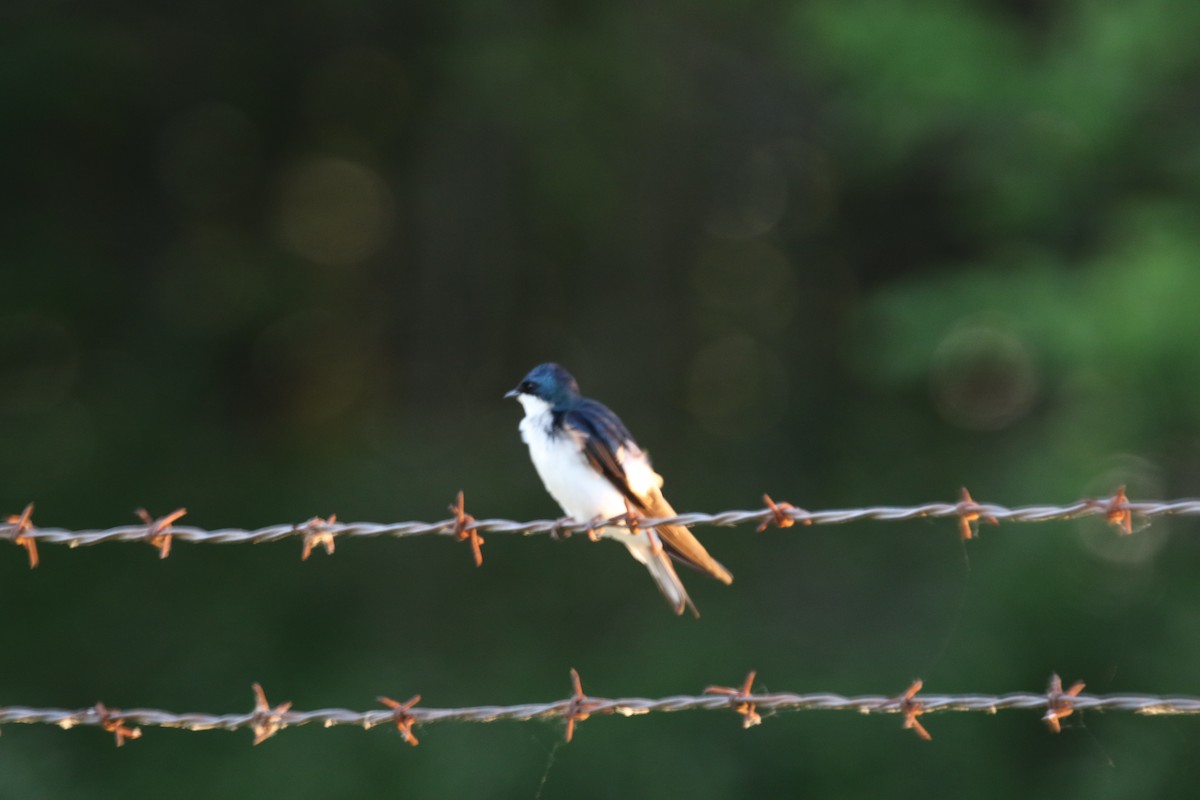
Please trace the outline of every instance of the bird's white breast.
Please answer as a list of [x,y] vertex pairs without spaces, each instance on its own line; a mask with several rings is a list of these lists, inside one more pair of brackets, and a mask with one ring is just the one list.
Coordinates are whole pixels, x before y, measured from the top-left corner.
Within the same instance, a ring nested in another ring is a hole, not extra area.
[[[596,518],[610,518],[626,513],[624,496],[602,475],[591,466],[583,452],[582,442],[567,430],[553,431],[551,406],[538,398],[522,394],[518,398],[527,413],[519,425],[522,438],[528,446],[533,463],[548,492],[568,515],[583,523]],[[661,486],[663,480],[652,469],[646,456],[633,443],[627,443],[616,452],[617,460],[625,470],[630,487],[636,495],[642,496]]]

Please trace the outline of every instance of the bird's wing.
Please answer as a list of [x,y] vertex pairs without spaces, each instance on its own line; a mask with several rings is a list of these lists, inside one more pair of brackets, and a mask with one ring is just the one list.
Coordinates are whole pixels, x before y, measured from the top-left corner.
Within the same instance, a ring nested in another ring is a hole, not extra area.
[[608,480],[633,506],[640,510],[645,511],[645,502],[631,487],[619,453],[631,439],[623,424],[609,409],[593,401],[586,401],[578,408],[565,412],[562,421],[564,427],[575,435],[589,464]]
[[[676,525],[660,525],[656,529],[667,552],[682,563],[706,573],[727,585],[732,583],[733,578],[730,572],[719,562],[713,558],[687,527]],[[676,512],[658,489],[654,489],[646,499],[646,514],[651,517],[676,517]]]
[[[589,463],[609,481],[636,509],[650,517],[671,517],[677,514],[660,491],[661,479],[650,467],[648,460],[633,441],[626,428],[610,410],[595,401],[584,401],[591,404],[580,410],[565,412],[563,424],[580,439],[582,450]],[[732,583],[732,574],[710,555],[686,526],[662,525],[656,528],[665,550],[679,561],[708,574],[725,584]],[[637,487],[632,486],[623,460],[630,457],[642,460],[638,467],[651,475],[652,479],[636,481]]]

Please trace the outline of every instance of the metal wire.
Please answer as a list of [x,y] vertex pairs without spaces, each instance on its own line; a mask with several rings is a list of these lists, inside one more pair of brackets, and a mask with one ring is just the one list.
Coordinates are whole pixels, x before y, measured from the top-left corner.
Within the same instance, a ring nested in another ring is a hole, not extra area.
[[408,707],[359,711],[337,708],[298,711],[285,704],[272,709],[262,703],[253,712],[236,714],[177,713],[156,709],[109,709],[102,706],[73,710],[16,706],[0,707],[0,724],[14,723],[54,725],[66,729],[78,726],[102,727],[113,733],[118,726],[129,735],[128,725],[182,729],[188,731],[253,729],[261,740],[284,728],[313,724],[329,727],[345,725],[368,729],[382,724],[425,725],[446,722],[481,723],[554,719],[586,719],[588,715],[609,714],[630,717],[662,712],[734,710],[743,715],[755,715],[754,709],[777,711],[853,711],[867,714],[884,713],[923,714],[941,712],[975,712],[994,713],[1006,710],[1047,710],[1047,716],[1065,717],[1074,711],[1120,711],[1145,715],[1200,714],[1200,697],[1134,694],[1072,695],[1053,690],[1047,693],[917,695],[914,690],[900,696],[772,693],[748,694],[726,689],[724,694],[680,695],[651,699],[637,697],[613,699],[579,695],[554,702],[456,708]]
[[[427,535],[462,536],[464,530],[480,533],[565,536],[608,526],[629,526],[625,518],[580,523],[571,519],[520,521],[501,519],[477,519],[467,516],[432,522],[408,521],[389,523],[356,522],[346,523],[316,519],[297,524],[278,524],[252,530],[231,528],[209,530],[187,525],[126,525],[106,529],[82,530],[21,526],[16,516],[0,527],[0,538],[67,545],[72,547],[89,546],[109,542],[150,542],[160,546],[163,535],[192,544],[227,544],[264,543],[317,534],[330,538],[410,537]],[[1115,516],[1130,515],[1148,520],[1155,517],[1200,515],[1200,499],[1139,502],[1127,501],[1121,493],[1110,498],[1084,499],[1065,505],[1033,505],[1012,508],[967,500],[956,503],[929,503],[913,506],[885,506],[809,511],[782,503],[758,510],[732,510],[712,514],[695,512],[662,518],[645,518],[636,523],[643,528],[661,524],[728,527],[751,523],[763,527],[774,524],[828,525],[870,520],[894,522],[921,519],[957,518],[961,524],[980,519],[999,522],[1043,522],[1101,515],[1116,523]]]

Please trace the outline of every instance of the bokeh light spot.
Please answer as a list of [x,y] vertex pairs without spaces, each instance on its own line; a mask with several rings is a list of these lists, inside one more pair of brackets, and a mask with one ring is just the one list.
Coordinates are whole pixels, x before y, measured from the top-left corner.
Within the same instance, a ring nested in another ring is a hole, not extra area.
[[692,274],[693,284],[698,294],[704,321],[717,324],[726,319],[737,319],[740,325],[750,321],[764,331],[783,330],[793,319],[799,304],[799,292],[795,272],[783,253],[767,242],[758,239],[733,241],[711,240],[700,253]]
[[779,360],[746,334],[737,334],[718,340],[701,349],[691,363],[688,401],[691,412],[710,433],[726,438],[741,439],[767,432],[779,422],[784,412],[787,397],[786,372]]
[[394,203],[388,187],[376,173],[357,163],[337,158],[312,158],[301,163],[283,177],[277,221],[277,234],[285,246],[305,259],[327,266],[349,266],[368,258],[385,244],[393,228]]
[[[1134,564],[1149,561],[1163,548],[1169,539],[1171,521],[1169,517],[1156,519],[1153,526],[1134,514],[1133,521],[1134,535],[1122,536],[1102,516],[1079,519],[1076,524],[1079,540],[1086,550],[1094,556],[1113,563]],[[1096,497],[1111,497],[1118,487],[1125,486],[1128,499],[1133,502],[1164,497],[1163,471],[1159,465],[1147,458],[1129,453],[1117,453],[1104,460],[1104,466],[1082,489],[1079,496]],[[1110,604],[1117,605],[1125,601],[1120,595],[1108,598]]]
[[708,222],[709,233],[724,238],[745,238],[759,236],[769,231],[778,224],[786,209],[789,190],[787,177],[778,158],[768,148],[755,148],[746,157],[733,174]]
[[1008,426],[1028,413],[1034,403],[1039,387],[1036,367],[1026,343],[998,318],[975,317],[965,320],[956,326],[944,337],[934,354],[931,372],[931,389],[938,410],[946,420],[961,427],[978,430],[997,430]]

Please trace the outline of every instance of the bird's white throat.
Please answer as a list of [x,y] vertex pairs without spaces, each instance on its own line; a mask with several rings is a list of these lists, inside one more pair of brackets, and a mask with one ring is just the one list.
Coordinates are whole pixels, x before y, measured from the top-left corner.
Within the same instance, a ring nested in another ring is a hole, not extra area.
[[517,394],[517,399],[525,410],[526,418],[536,417],[548,414],[551,409],[550,404],[541,398],[525,393]]

